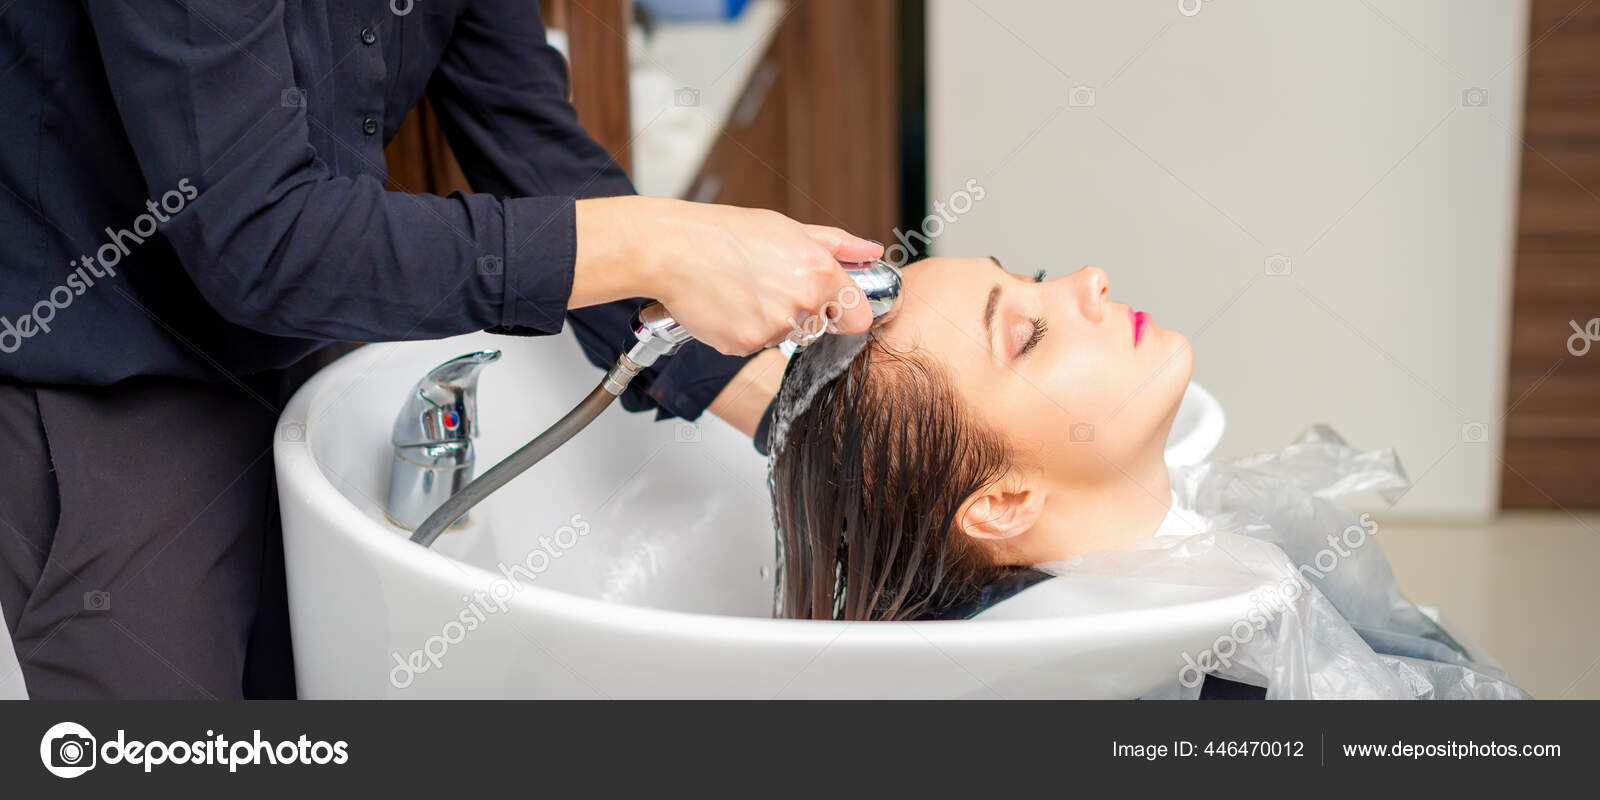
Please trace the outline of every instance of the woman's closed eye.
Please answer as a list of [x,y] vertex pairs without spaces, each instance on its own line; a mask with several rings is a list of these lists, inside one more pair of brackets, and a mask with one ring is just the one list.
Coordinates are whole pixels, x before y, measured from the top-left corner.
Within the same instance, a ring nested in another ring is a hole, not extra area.
[[1041,342],[1048,330],[1048,325],[1042,318],[1036,317],[1025,321],[1028,327],[1019,329],[1027,335],[1013,359],[1022,359]]
[[[1048,325],[1042,317],[1034,317],[1022,321],[1016,327],[1017,332],[1016,341],[1020,344],[1012,358],[1017,361],[1030,353],[1042,340],[1048,329]],[[1034,272],[1031,277],[1034,283],[1042,283],[1046,276],[1046,270],[1041,269]]]

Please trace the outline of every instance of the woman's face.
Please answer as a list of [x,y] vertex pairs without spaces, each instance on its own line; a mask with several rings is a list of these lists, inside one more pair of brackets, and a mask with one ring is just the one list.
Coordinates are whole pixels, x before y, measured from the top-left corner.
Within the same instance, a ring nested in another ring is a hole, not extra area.
[[1110,298],[1108,275],[1097,267],[1087,267],[1045,282],[1006,271],[991,258],[930,258],[904,268],[904,298],[898,315],[881,331],[891,349],[920,349],[937,357],[968,406],[982,416],[984,425],[1008,442],[1019,465],[1049,481],[1082,486],[1116,478],[1159,457],[1192,370],[1192,351],[1183,335],[1160,328],[1146,315]]

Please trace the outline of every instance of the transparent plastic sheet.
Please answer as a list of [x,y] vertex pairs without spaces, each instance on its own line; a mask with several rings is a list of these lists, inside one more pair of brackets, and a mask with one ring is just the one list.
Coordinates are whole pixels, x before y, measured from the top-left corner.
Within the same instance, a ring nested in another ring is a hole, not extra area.
[[1173,682],[1146,697],[1189,700],[1198,696],[1202,672],[1267,688],[1267,699],[1527,699],[1498,665],[1480,653],[1478,658],[1400,592],[1379,544],[1380,524],[1369,514],[1356,515],[1335,501],[1371,492],[1393,502],[1411,486],[1394,452],[1354,450],[1328,427],[1315,426],[1282,451],[1234,460],[1220,460],[1172,470],[1174,500],[1199,529],[1193,535],[1156,537],[1137,549],[1038,565],[1056,575],[1096,574],[1179,585],[1228,587],[1251,596],[1253,608],[1202,652],[1184,653]]

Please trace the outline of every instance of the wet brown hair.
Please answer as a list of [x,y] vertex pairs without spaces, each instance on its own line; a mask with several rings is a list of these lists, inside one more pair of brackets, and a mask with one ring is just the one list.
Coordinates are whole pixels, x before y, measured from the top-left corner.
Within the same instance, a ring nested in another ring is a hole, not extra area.
[[820,388],[808,408],[794,418],[774,460],[772,491],[777,524],[779,578],[776,601],[778,614],[792,618],[846,620],[900,620],[921,618],[972,600],[985,587],[1018,569],[997,564],[985,547],[957,529],[957,515],[965,499],[1003,475],[1010,458],[1006,447],[961,400],[940,363],[920,352],[893,352],[875,335],[841,374]]

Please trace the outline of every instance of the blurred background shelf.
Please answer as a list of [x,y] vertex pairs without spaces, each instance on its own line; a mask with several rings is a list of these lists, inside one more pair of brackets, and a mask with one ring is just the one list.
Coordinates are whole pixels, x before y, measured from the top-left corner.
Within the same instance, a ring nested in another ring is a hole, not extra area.
[[778,73],[769,52],[780,27],[791,8],[784,0],[755,0],[732,22],[673,22],[660,25],[647,37],[637,37],[631,44],[631,126],[633,142],[633,181],[640,194],[669,197],[690,197],[699,173],[726,127],[747,128],[761,113]]

